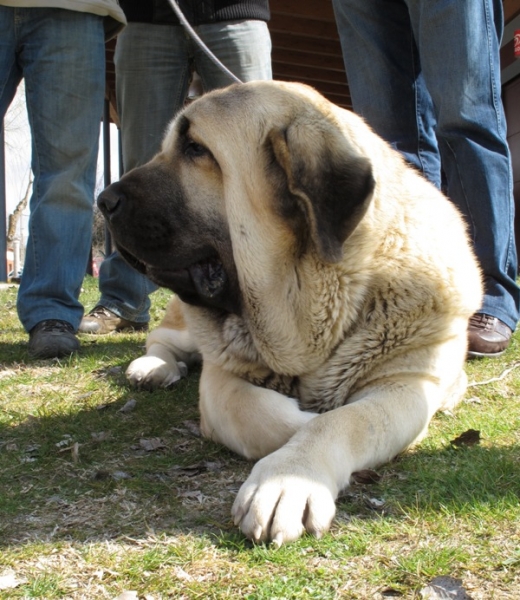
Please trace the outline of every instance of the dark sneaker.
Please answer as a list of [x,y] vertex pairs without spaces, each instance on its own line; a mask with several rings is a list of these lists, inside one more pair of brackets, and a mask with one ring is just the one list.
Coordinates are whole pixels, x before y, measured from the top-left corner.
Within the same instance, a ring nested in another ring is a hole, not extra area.
[[476,313],[470,319],[468,329],[468,353],[469,357],[497,357],[501,355],[510,344],[512,334],[512,330],[504,323],[497,318],[483,313]]
[[112,332],[127,331],[142,331],[148,329],[148,323],[142,323],[130,321],[120,317],[103,306],[98,305],[87,314],[82,320],[79,327],[80,333],[101,334],[107,334]]
[[31,357],[42,359],[63,357],[71,354],[79,350],[80,344],[75,335],[74,329],[71,324],[65,321],[52,319],[39,322],[29,333],[29,340],[28,349]]

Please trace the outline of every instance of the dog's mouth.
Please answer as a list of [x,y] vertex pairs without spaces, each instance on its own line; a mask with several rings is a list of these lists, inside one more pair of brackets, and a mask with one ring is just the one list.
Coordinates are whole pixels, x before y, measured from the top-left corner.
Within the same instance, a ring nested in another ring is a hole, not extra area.
[[229,279],[221,259],[216,253],[212,253],[185,267],[167,267],[143,262],[123,248],[118,248],[119,252],[128,263],[138,271],[144,274],[158,286],[167,288],[173,291],[186,303],[201,306],[210,306],[230,310],[229,301]]
[[[217,257],[213,256],[194,263],[185,268],[177,269],[165,269],[146,264],[146,275],[153,281],[159,285],[171,289],[180,295],[181,291],[187,291],[190,289],[195,289],[199,295],[209,300],[216,298],[224,289],[227,281],[227,277],[221,260]],[[179,285],[183,286],[184,290],[179,290]]]

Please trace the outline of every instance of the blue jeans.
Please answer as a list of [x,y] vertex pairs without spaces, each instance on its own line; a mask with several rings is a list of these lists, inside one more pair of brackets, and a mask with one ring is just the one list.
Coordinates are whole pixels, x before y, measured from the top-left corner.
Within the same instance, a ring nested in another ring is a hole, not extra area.
[[506,136],[506,124],[501,99],[499,48],[503,26],[502,0],[333,0],[334,7],[354,110],[436,185],[441,187],[441,168],[445,178],[447,194],[465,217],[484,274],[485,296],[481,312],[497,317],[514,330],[519,316],[520,293],[515,281],[517,262],[513,228],[514,214],[511,162]]
[[0,6],[0,119],[4,116],[23,77],[25,81],[26,100],[32,139],[32,168],[34,175],[33,191],[30,203],[29,233],[24,268],[17,303],[19,318],[28,332],[41,320],[58,319],[69,322],[76,330],[83,315],[83,308],[78,299],[88,260],[91,244],[93,203],[100,123],[103,108],[105,63],[103,22],[100,16],[68,10],[45,8],[15,8]]
[[[121,127],[124,169],[127,171],[148,161],[157,153],[168,124],[184,103],[190,82],[192,65],[200,77],[206,91],[232,84],[227,75],[218,69],[180,26],[137,23],[130,23],[118,37],[115,54],[117,96]],[[201,25],[196,28],[198,35],[229,70],[242,80],[271,79],[271,42],[266,22],[247,20]],[[115,251],[101,264],[99,285],[101,293],[99,304],[128,320],[141,323],[149,321],[150,293],[157,288],[147,278],[130,267]]]

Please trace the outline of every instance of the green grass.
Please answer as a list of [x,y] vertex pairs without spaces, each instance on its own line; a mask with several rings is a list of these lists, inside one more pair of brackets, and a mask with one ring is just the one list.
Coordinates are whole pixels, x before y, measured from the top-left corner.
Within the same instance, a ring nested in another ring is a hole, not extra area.
[[[419,590],[439,575],[457,577],[472,599],[519,599],[520,590],[520,366],[520,337],[517,333],[510,350],[499,360],[479,360],[466,365],[470,381],[497,380],[471,387],[455,413],[436,416],[428,437],[417,447],[377,471],[382,476],[377,483],[354,484],[339,498],[337,516],[330,533],[319,540],[308,536],[280,549],[248,543],[232,524],[229,512],[236,492],[252,464],[197,435],[197,371],[168,390],[154,392],[136,391],[127,385],[123,372],[130,361],[141,353],[146,334],[83,336],[80,355],[61,361],[32,361],[27,357],[26,338],[15,313],[16,287],[1,290],[0,345],[0,576],[15,575],[19,585],[0,591],[0,598],[115,598],[124,591],[135,591],[139,598],[226,598],[271,599],[420,597]],[[480,444],[456,448],[449,442],[470,428],[481,432]],[[162,290],[153,294],[152,327],[159,322],[169,295]],[[89,310],[97,300],[97,281],[87,277],[81,299]],[[119,412],[130,399],[137,401],[133,411]],[[156,450],[146,450],[147,440],[161,440]],[[384,503],[378,510],[371,508],[372,497]]]

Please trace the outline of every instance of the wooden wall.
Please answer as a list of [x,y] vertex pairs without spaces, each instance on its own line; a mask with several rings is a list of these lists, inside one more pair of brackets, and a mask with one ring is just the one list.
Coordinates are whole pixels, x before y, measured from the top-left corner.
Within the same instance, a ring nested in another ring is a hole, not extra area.
[[504,20],[506,23],[516,16],[516,15],[520,14],[520,0],[503,0],[504,16]]
[[273,46],[273,75],[275,79],[304,82],[313,86],[331,101],[346,108],[351,106],[341,49],[333,12],[331,0],[270,0],[272,18],[269,24]]

